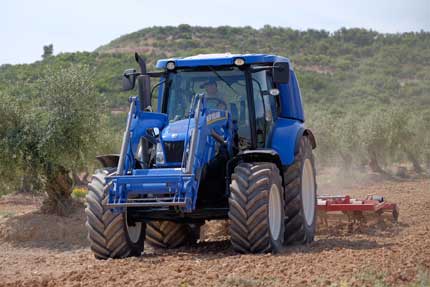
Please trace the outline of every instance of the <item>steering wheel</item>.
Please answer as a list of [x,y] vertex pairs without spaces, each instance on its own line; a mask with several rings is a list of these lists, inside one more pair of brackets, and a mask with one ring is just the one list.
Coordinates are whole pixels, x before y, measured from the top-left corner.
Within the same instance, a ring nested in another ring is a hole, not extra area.
[[222,109],[226,110],[227,108],[227,106],[226,102],[218,98],[215,98],[209,97],[207,98],[206,98],[208,105],[211,102],[213,102],[215,107],[216,106],[218,109]]

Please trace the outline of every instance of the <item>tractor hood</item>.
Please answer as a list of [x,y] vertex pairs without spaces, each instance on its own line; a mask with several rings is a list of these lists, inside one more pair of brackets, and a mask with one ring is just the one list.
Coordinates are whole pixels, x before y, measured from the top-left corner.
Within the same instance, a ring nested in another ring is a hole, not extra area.
[[191,129],[194,128],[194,119],[188,120],[189,119],[184,119],[178,121],[169,123],[162,131],[161,133],[161,137],[163,141],[184,141],[186,137],[187,133],[188,126],[188,122],[189,124],[190,131],[188,131],[188,136],[192,135],[191,134]]

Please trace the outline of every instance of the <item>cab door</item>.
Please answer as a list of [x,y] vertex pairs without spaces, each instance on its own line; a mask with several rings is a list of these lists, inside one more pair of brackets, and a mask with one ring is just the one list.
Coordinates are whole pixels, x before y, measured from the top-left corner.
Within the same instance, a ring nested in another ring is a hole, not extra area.
[[273,85],[270,73],[267,71],[261,71],[252,73],[252,95],[255,114],[255,124],[256,146],[258,148],[263,148],[267,146],[269,135],[275,119],[276,115],[276,101],[275,96],[270,95],[270,91],[273,87]]

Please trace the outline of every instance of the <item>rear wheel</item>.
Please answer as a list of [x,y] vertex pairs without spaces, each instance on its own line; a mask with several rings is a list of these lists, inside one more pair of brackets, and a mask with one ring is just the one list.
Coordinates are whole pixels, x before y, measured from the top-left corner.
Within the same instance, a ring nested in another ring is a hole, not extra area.
[[146,238],[147,243],[154,247],[167,249],[170,248],[176,248],[186,244],[194,244],[198,239],[200,227],[198,226],[191,226],[186,224],[178,223],[171,221],[151,221],[147,223]]
[[278,169],[274,163],[241,163],[235,167],[230,186],[229,211],[231,244],[235,250],[242,253],[276,252],[281,248],[284,237],[284,197],[281,177]]
[[314,240],[316,223],[316,203],[317,199],[316,194],[317,184],[316,186],[314,158],[312,152],[312,147],[308,138],[304,136],[300,139],[300,144],[298,152],[295,157],[295,161],[287,170],[284,175],[285,189],[285,213],[286,217],[285,226],[285,244],[300,244],[309,243]]
[[87,216],[86,226],[88,231],[88,239],[90,243],[90,247],[97,259],[118,258],[122,258],[130,256],[140,256],[144,248],[145,228],[145,224],[140,222],[131,222],[127,216],[127,210],[123,213],[113,213],[110,209],[103,207],[107,200],[107,194],[103,191],[106,183],[105,178],[112,170],[107,169],[97,171],[88,186],[87,205],[85,212]]

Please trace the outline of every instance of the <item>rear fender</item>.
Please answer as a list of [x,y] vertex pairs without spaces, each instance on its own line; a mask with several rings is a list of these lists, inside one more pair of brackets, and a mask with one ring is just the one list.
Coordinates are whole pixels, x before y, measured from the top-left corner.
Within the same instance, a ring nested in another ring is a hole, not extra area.
[[313,134],[310,129],[306,129],[303,122],[294,119],[278,118],[275,124],[271,134],[271,140],[268,147],[271,148],[277,152],[279,156],[283,166],[291,165],[294,161],[295,156],[298,151],[298,144],[302,136],[307,136],[310,140],[313,149],[316,148],[316,143],[315,138]]
[[295,154],[298,152],[299,142],[300,138],[303,136],[305,136],[309,138],[312,148],[313,149],[315,149],[317,145],[316,142],[316,140],[311,130],[309,129],[301,129],[297,137],[296,143]]
[[283,166],[291,165],[294,161],[296,145],[298,141],[298,137],[302,135],[304,130],[305,130],[303,122],[294,119],[278,118],[276,121],[271,134],[271,139],[268,143],[268,148],[275,150],[278,154]]

